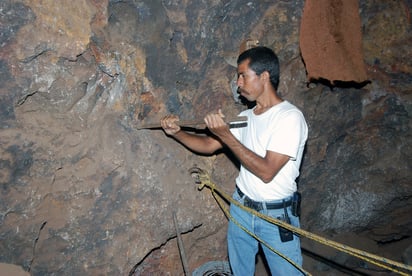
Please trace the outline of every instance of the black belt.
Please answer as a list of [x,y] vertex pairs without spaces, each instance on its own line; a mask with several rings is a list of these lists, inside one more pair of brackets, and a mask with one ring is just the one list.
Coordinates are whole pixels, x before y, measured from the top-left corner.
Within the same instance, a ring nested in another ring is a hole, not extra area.
[[[244,201],[243,205],[257,211],[263,210],[263,202],[254,201],[247,196],[236,186],[236,187],[237,192],[242,199],[244,196]],[[291,206],[292,199],[287,201],[285,201],[277,203],[266,203],[266,209],[280,209]]]

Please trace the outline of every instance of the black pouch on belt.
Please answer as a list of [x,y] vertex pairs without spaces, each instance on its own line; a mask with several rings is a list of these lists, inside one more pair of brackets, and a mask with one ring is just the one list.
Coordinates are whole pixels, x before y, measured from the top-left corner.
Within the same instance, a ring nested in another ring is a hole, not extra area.
[[300,193],[296,191],[293,195],[292,197],[291,210],[293,216],[298,217],[300,216],[301,212],[301,195]]
[[[282,242],[287,242],[293,240],[293,232],[278,225],[280,238]],[[283,216],[277,219],[279,219],[289,224],[290,224],[290,219],[287,212],[286,207],[284,207],[284,215],[281,215]]]

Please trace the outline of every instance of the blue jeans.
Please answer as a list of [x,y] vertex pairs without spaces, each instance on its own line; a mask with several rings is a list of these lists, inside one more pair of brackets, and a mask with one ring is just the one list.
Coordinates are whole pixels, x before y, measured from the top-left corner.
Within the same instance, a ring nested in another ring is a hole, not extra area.
[[[300,244],[300,240],[297,235],[293,235],[293,240],[286,242],[280,241],[278,226],[249,213],[233,204],[230,205],[230,213],[236,221],[267,243],[276,250],[289,258],[298,265],[302,267],[302,258]],[[251,236],[230,220],[229,224],[227,237],[228,245],[229,261],[234,276],[254,275],[255,271],[255,260],[259,247],[259,243],[255,238]],[[272,275],[302,275],[302,272],[296,268],[286,260],[275,253],[265,246],[261,245]],[[259,212],[270,217],[279,218],[284,214],[284,209],[268,210],[265,208]],[[300,227],[299,218],[292,215],[290,207],[286,207],[293,226]],[[233,198],[243,204],[243,197],[242,199],[235,190]],[[269,203],[282,202],[280,201],[272,201]]]

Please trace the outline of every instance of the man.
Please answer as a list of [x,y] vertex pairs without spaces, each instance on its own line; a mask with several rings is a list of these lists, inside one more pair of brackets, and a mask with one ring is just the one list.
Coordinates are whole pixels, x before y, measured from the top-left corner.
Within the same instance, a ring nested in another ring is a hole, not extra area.
[[[195,152],[206,154],[211,154],[224,146],[229,148],[239,160],[241,164],[240,172],[236,180],[236,189],[232,197],[244,205],[251,207],[263,214],[290,222],[294,226],[299,227],[299,218],[291,213],[291,198],[297,188],[295,180],[299,174],[299,169],[307,136],[307,126],[303,115],[297,108],[287,101],[281,99],[277,93],[277,89],[279,81],[279,63],[276,54],[269,48],[259,46],[248,50],[240,54],[237,63],[239,93],[250,102],[257,103],[253,108],[241,112],[239,116],[248,116],[247,127],[230,129],[226,123],[220,110],[217,114],[209,114],[204,119],[206,125],[212,134],[208,136],[201,136],[183,131],[176,122],[179,118],[174,115],[169,115],[161,119],[161,125],[165,132]],[[274,248],[300,266],[302,262],[302,258],[299,238],[289,232],[279,231],[279,227],[257,217],[232,204],[230,210],[232,217]],[[255,259],[259,246],[259,242],[231,221],[229,225],[227,238],[228,242],[229,261],[234,275],[254,275],[255,267]],[[272,275],[301,275],[300,271],[284,259],[264,246],[262,248]]]

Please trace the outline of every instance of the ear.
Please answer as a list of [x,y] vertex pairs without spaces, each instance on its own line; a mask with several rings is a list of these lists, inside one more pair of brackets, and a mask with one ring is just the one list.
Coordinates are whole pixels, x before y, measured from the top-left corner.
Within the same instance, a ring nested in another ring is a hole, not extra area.
[[267,81],[271,82],[270,81],[270,75],[268,71],[263,71],[265,72],[262,72],[260,76],[262,80],[266,82]]

